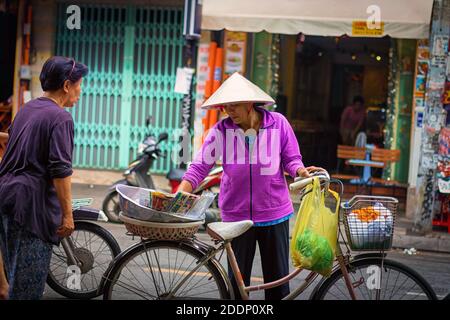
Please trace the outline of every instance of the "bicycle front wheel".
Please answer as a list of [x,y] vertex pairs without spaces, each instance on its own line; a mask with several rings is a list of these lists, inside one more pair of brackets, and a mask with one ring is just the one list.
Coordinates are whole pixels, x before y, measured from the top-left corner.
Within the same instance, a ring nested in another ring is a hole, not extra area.
[[104,299],[111,300],[119,299],[124,300],[191,299],[229,299],[229,294],[227,286],[222,274],[214,263],[210,260],[197,269],[193,274],[189,274],[205,256],[202,252],[183,242],[171,241],[145,241],[132,249],[115,263],[105,282],[104,289]]
[[[437,298],[433,290],[424,278],[412,269],[398,262],[387,259],[384,260],[382,265],[382,257],[375,257],[364,259],[356,260],[347,265],[347,269],[357,300],[436,300]],[[317,291],[311,298],[323,300],[350,300],[351,296],[345,282],[341,269],[337,269],[332,273],[330,277],[323,282]]]

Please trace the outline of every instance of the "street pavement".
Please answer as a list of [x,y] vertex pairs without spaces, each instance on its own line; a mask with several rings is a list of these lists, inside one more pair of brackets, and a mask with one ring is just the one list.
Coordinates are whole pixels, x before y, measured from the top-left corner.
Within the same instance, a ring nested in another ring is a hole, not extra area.
[[[418,249],[417,253],[412,255],[404,253],[403,249],[395,249],[388,254],[390,259],[398,261],[407,265],[416,271],[428,281],[440,299],[450,292],[450,254],[441,252],[422,251]],[[90,197],[94,199],[92,207],[97,208],[101,208],[102,201],[107,191],[107,186],[99,185],[73,184],[73,198],[79,198]],[[98,223],[111,232],[118,242],[122,250],[138,242],[137,238],[134,239],[126,234],[125,228],[122,224],[104,223]],[[255,256],[252,275],[252,285],[262,284],[263,280],[259,253],[257,252]],[[66,299],[60,295],[47,286],[43,299]],[[290,282],[291,290],[301,283],[308,273],[303,272],[297,277]],[[196,235],[199,239],[207,243],[213,244],[209,237],[205,232],[201,231]],[[314,287],[313,283],[298,299],[308,299]],[[262,290],[251,294],[251,299],[264,299],[264,294]],[[226,258],[223,256],[221,261],[226,267]],[[291,230],[296,219],[291,219]]]

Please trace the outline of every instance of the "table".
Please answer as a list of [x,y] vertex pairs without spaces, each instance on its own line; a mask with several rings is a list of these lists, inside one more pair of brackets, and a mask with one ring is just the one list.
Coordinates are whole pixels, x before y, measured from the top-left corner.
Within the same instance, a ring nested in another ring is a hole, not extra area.
[[363,173],[363,177],[358,179],[354,179],[350,180],[350,183],[359,184],[363,184],[367,185],[372,184],[371,179],[371,167],[380,168],[385,168],[385,162],[373,161],[370,160],[372,150],[376,147],[369,143],[366,147],[366,157],[364,160],[360,159],[350,159],[346,161],[346,164],[356,166],[360,166],[364,167]]

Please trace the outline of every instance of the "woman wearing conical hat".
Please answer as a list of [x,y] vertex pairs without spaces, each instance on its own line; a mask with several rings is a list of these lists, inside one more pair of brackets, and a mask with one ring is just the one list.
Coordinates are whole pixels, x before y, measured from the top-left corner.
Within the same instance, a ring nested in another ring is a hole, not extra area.
[[[226,111],[229,117],[221,120],[210,130],[201,149],[185,174],[178,190],[190,192],[206,177],[216,160],[222,159],[223,173],[220,189],[219,200],[223,222],[253,220],[253,227],[240,236],[232,240],[232,247],[246,286],[250,285],[251,270],[257,242],[260,252],[265,283],[280,279],[289,274],[289,219],[293,214],[293,208],[284,174],[286,172],[293,177],[309,177],[309,172],[321,169],[316,167],[305,168],[296,138],[292,128],[286,118],[279,113],[267,111],[264,107],[272,105],[275,101],[258,87],[238,73],[234,73],[201,107],[205,109],[219,108]],[[264,291],[267,300],[277,300],[289,294],[289,284]],[[229,273],[236,297],[240,296],[233,274],[229,265]]]

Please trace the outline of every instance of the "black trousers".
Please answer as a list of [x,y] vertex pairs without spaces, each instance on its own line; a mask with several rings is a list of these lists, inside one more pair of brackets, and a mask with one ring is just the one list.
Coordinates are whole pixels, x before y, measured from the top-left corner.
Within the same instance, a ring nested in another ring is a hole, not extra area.
[[[277,280],[289,274],[289,220],[272,226],[257,227],[253,227],[240,236],[232,240],[232,247],[246,287],[250,285],[251,272],[256,248],[256,244],[258,241],[264,280],[265,283]],[[271,289],[265,290],[265,300],[280,300],[289,293],[289,282],[280,286]],[[236,281],[232,272],[230,264],[228,262],[228,272],[236,299],[240,299],[240,296]]]

